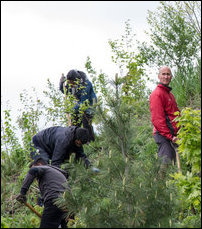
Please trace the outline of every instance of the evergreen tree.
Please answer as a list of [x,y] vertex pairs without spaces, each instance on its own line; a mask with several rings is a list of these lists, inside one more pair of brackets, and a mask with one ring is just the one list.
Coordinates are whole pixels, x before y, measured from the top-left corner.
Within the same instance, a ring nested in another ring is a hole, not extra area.
[[[97,111],[97,117],[100,121],[99,129],[101,150],[96,152],[94,163],[100,168],[101,172],[97,174],[92,173],[91,170],[86,170],[81,166],[70,163],[68,166],[71,176],[69,183],[72,188],[71,192],[66,192],[64,196],[57,201],[57,204],[67,210],[69,215],[76,214],[76,221],[73,227],[101,228],[99,227],[110,228],[153,227],[164,226],[168,227],[172,223],[171,220],[173,212],[174,202],[174,198],[172,198],[171,190],[166,185],[166,181],[158,181],[158,165],[156,162],[155,153],[156,149],[153,146],[153,153],[148,146],[155,145],[148,140],[144,143],[148,148],[144,154],[149,156],[140,156],[140,151],[136,150],[138,134],[143,133],[140,122],[140,119],[137,121],[132,109],[124,101],[120,91],[120,82],[117,76],[113,84],[113,89],[104,88],[107,95],[104,108],[103,104],[99,104]],[[143,144],[142,135],[139,139],[139,144]],[[145,129],[145,135],[148,133]]]

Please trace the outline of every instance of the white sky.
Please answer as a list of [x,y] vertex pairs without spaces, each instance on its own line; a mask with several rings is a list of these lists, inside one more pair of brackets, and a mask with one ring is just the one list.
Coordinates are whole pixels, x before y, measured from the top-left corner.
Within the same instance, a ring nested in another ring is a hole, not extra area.
[[43,91],[46,87],[47,77],[58,86],[61,73],[65,73],[74,68],[85,71],[84,66],[87,56],[90,56],[93,66],[99,72],[102,68],[102,71],[109,75],[114,76],[117,70],[111,59],[111,50],[107,40],[119,39],[124,35],[125,23],[130,18],[130,23],[137,39],[142,41],[146,39],[144,30],[148,30],[147,19],[147,10],[155,10],[159,3],[158,1],[1,1],[1,97],[3,106],[8,99],[12,110],[16,111],[19,107],[19,94],[25,89],[30,89],[34,87],[39,91]]

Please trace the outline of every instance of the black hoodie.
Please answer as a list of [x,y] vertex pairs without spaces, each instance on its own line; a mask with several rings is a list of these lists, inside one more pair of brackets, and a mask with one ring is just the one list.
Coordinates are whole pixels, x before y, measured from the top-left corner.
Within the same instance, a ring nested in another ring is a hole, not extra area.
[[77,160],[81,157],[88,166],[90,163],[87,158],[87,157],[84,152],[83,147],[78,147],[74,144],[75,138],[75,131],[77,127],[75,126],[66,127],[54,126],[56,127],[51,127],[43,130],[34,136],[40,146],[44,151],[48,153],[50,158],[52,161],[52,165],[59,167],[65,161],[63,160],[69,159],[71,154],[75,152],[76,156],[75,159]]

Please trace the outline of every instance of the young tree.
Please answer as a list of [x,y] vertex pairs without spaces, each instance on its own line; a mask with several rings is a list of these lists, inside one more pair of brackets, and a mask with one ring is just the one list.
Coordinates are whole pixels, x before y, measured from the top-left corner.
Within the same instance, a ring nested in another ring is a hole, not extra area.
[[155,12],[149,11],[148,22],[150,26],[150,31],[146,33],[150,39],[150,46],[147,42],[139,43],[139,47],[140,55],[144,61],[145,65],[150,68],[153,67],[159,67],[163,65],[167,65],[173,68],[173,73],[174,77],[171,86],[175,95],[180,108],[184,106],[189,106],[200,107],[201,95],[201,59],[200,55],[201,39],[201,35],[199,32],[201,27],[200,16],[201,3],[194,1],[161,1],[159,6]]
[[[105,74],[101,73],[96,78],[96,72],[93,68],[88,57],[87,62],[88,72],[94,75],[96,89],[99,93],[98,103],[96,115],[97,122],[97,129],[99,133],[99,143],[101,147],[96,151],[94,151],[94,158],[93,162],[99,167],[101,172],[95,175],[89,170],[85,171],[83,167],[75,167],[70,164],[69,166],[71,177],[69,180],[72,189],[71,193],[66,192],[64,196],[57,202],[59,206],[67,209],[68,214],[76,213],[76,223],[75,227],[87,227],[121,228],[163,226],[167,227],[172,224],[171,220],[174,206],[174,198],[170,198],[170,189],[165,185],[165,181],[161,182],[157,182],[158,166],[156,162],[155,155],[156,149],[152,137],[152,129],[149,117],[145,118],[149,113],[147,98],[143,89],[145,87],[141,72],[138,63],[139,59],[135,60],[135,54],[131,55],[124,51],[124,46],[117,40],[113,46],[113,50],[117,59],[114,57],[120,65],[121,69],[126,69],[125,75],[120,76],[116,75],[114,80],[109,80]],[[125,83],[127,83],[128,91]]]
[[[159,6],[155,12],[149,11],[148,22],[150,26],[150,33],[146,32],[151,39],[152,45],[148,45],[145,41],[139,47],[144,58],[146,63],[154,64],[158,66],[165,65],[174,66],[179,69],[182,67],[190,65],[194,61],[199,54],[200,50],[200,45],[201,40],[198,32],[200,27],[199,23],[200,19],[196,16],[196,20],[190,20],[187,13],[188,7],[193,4],[189,2],[179,3],[173,2],[161,1]],[[195,16],[195,10],[201,6],[199,4],[195,5],[196,6],[191,12],[189,9],[189,14]]]
[[185,160],[187,167],[190,169],[186,169],[181,173],[176,173],[173,175],[174,181],[171,181],[178,187],[177,196],[182,209],[180,214],[181,224],[182,227],[200,227],[201,223],[200,214],[201,216],[201,110],[194,110],[190,108],[184,108],[181,113],[181,117],[177,118],[181,127],[178,135],[179,139],[179,154],[181,158]]

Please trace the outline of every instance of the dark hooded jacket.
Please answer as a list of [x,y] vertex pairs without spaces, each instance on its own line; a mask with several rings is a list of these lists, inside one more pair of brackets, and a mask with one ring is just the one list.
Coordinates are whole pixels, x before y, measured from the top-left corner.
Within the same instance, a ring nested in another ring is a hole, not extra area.
[[41,148],[47,153],[48,153],[49,157],[52,161],[52,165],[59,167],[65,161],[63,160],[69,159],[71,154],[75,152],[75,159],[77,162],[80,158],[83,159],[87,167],[90,163],[85,155],[82,145],[81,147],[77,147],[74,143],[75,139],[75,132],[77,127],[75,126],[66,127],[54,126],[56,127],[51,127],[43,130],[38,133],[34,136],[34,139],[40,147]]

